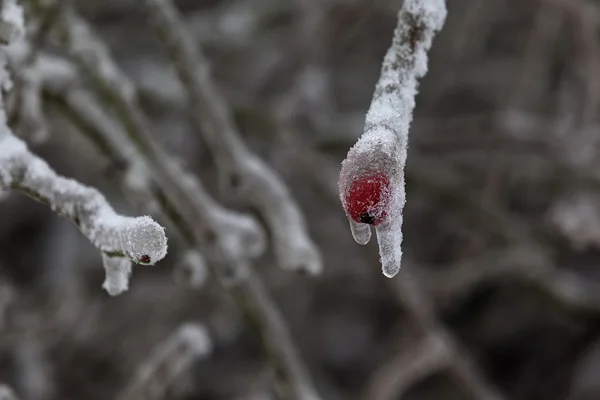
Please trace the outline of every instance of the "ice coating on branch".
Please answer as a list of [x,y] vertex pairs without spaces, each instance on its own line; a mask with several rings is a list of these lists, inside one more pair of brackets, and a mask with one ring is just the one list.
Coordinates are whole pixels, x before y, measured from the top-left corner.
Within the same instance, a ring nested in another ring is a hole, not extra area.
[[412,120],[419,79],[426,74],[428,59],[427,55],[435,35],[443,26],[446,16],[445,0],[406,0],[398,16],[398,22],[391,46],[385,56],[379,80],[376,85],[371,105],[366,117],[364,133],[350,150],[342,164],[339,183],[340,199],[350,222],[353,238],[360,244],[368,243],[370,236],[370,225],[374,225],[378,239],[383,272],[386,277],[393,277],[400,269],[402,254],[402,214],[406,198],[404,184],[404,169],[407,157],[408,134]]
[[24,142],[14,136],[9,131],[0,131],[0,190],[19,189],[34,198],[47,204],[55,211],[71,219],[88,239],[105,255],[104,262],[107,275],[105,287],[110,294],[118,294],[127,288],[126,281],[129,275],[123,263],[132,261],[139,264],[152,265],[165,257],[167,250],[167,240],[164,228],[148,216],[130,217],[118,215],[98,190],[84,185],[74,180],[57,175],[47,163],[30,152]]

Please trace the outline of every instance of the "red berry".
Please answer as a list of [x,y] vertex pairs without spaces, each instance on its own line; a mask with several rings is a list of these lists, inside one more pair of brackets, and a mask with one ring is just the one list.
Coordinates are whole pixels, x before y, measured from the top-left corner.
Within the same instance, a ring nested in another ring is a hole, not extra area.
[[151,259],[149,255],[142,255],[140,258],[140,262],[142,263],[149,264],[151,261]]
[[364,174],[352,181],[348,189],[344,194],[343,199],[343,204],[347,214],[351,218],[356,222],[377,225],[382,222],[387,214],[386,212],[390,196],[390,183],[387,176],[379,172],[373,172]]

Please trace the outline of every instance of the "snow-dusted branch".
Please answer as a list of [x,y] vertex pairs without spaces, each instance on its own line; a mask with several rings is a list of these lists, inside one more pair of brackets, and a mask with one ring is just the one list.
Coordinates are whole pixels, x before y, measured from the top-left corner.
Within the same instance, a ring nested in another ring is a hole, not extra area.
[[[7,124],[5,112],[0,112],[0,192],[15,189],[20,191],[39,201],[46,203],[56,212],[71,219],[85,236],[103,253],[103,260],[106,271],[105,289],[112,295],[120,294],[127,289],[132,262],[151,265],[161,260],[167,253],[167,239],[163,228],[148,216],[138,217],[128,217],[117,214],[100,192],[95,189],[59,175],[43,160],[30,152],[25,143],[13,134]],[[5,23],[7,18],[18,12],[12,7],[19,7],[10,1],[5,1],[1,10]],[[4,62],[2,66],[3,73],[1,86],[6,89],[10,89],[10,79],[5,71],[6,53],[3,48],[1,56]],[[22,23],[17,17],[8,22],[15,20]]]
[[[288,398],[296,400],[318,400],[319,398],[288,331],[286,324],[276,305],[270,297],[260,277],[251,267],[250,260],[262,252],[264,244],[262,231],[254,220],[243,214],[233,212],[221,206],[210,197],[197,178],[185,171],[156,142],[153,126],[143,112],[137,101],[133,85],[117,67],[104,45],[93,33],[86,23],[70,10],[64,9],[55,28],[64,48],[83,70],[92,77],[94,88],[108,107],[112,108],[125,129],[127,136],[120,139],[132,142],[139,157],[146,160],[150,174],[164,195],[159,205],[166,214],[173,210],[178,214],[177,227],[181,234],[189,233],[193,242],[206,258],[213,273],[219,278],[262,337],[271,362],[290,394]],[[43,13],[48,6],[48,2],[35,1]]]
[[412,120],[419,79],[427,73],[428,53],[435,35],[443,26],[446,15],[445,0],[405,0],[402,8],[398,15],[398,24],[395,30],[392,44],[384,58],[380,77],[375,89],[372,102],[366,117],[364,133],[350,150],[342,165],[339,184],[340,197],[349,220],[354,238],[359,244],[366,244],[370,238],[370,225],[374,225],[378,239],[383,272],[388,277],[393,277],[400,269],[402,254],[402,212],[405,204],[404,169],[406,162],[409,130]]
[[99,191],[76,181],[56,174],[47,163],[30,152],[24,142],[10,133],[6,126],[0,129],[0,189],[7,190],[11,188],[19,190],[37,200],[46,203],[56,212],[71,219],[81,231],[102,253],[107,276],[104,287],[111,295],[116,295],[126,290],[132,262],[151,265],[161,260],[167,253],[167,239],[163,228],[148,216],[136,217],[118,215]]
[[273,247],[278,264],[285,269],[299,270],[314,274],[320,272],[322,268],[321,255],[309,236],[304,218],[288,189],[277,174],[262,160],[248,149],[240,137],[231,115],[231,111],[225,100],[212,81],[210,74],[208,61],[196,49],[192,39],[184,27],[183,19],[170,0],[138,0],[148,11],[156,29],[167,48],[190,100],[193,120],[198,131],[202,133],[217,161],[223,188],[257,209],[264,219],[272,235]]
[[192,363],[198,359],[209,355],[212,350],[212,342],[206,329],[202,325],[190,323],[183,325],[155,348],[149,356],[140,366],[135,376],[128,386],[118,398],[120,400],[159,400],[164,398],[166,392],[181,375],[188,371]]

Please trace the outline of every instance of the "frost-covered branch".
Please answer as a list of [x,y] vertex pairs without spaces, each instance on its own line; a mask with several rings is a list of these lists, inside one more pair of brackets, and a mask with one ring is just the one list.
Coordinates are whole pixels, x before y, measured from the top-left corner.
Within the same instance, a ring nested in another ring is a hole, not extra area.
[[[5,112],[0,113],[0,191],[6,191],[12,188],[20,191],[39,201],[46,203],[56,212],[71,219],[85,236],[103,253],[103,260],[106,271],[106,279],[103,287],[112,295],[120,294],[127,289],[132,262],[151,265],[161,260],[167,253],[167,239],[163,228],[148,216],[138,217],[128,217],[117,214],[100,192],[95,189],[59,175],[43,160],[30,152],[25,143],[13,134],[7,124]],[[14,3],[10,1],[4,1],[2,12],[3,17],[12,15]],[[10,88],[10,80],[4,70],[1,85],[5,90]],[[6,54],[3,49],[2,57],[6,63]]]
[[[122,127],[104,109],[95,96],[83,87],[76,67],[69,61],[42,53],[38,57],[34,70],[42,85],[43,94],[55,106],[108,158],[120,173],[121,188],[131,204],[140,212],[156,215],[158,220],[165,223],[172,235],[188,247],[194,246],[189,230],[183,228],[178,222],[182,217],[174,210],[163,208],[160,204],[165,195],[157,185],[150,173],[148,163],[128,139]],[[206,264],[200,252],[195,249],[190,249],[185,254],[194,253],[193,257],[184,256],[176,269],[178,282],[198,288],[206,276]]]
[[202,325],[189,323],[183,325],[162,343],[157,346],[140,366],[132,381],[118,398],[120,400],[158,400],[163,399],[167,391],[179,377],[188,371],[193,362],[200,358],[206,357],[212,352],[212,342],[206,329]]
[[[121,139],[131,141],[138,155],[146,160],[151,175],[165,197],[161,199],[160,206],[164,211],[175,210],[180,217],[177,221],[177,227],[182,233],[189,232],[193,241],[225,288],[230,291],[238,306],[252,322],[262,337],[272,365],[290,393],[289,398],[300,400],[316,400],[320,398],[316,392],[289,333],[285,321],[276,305],[270,297],[259,275],[252,269],[249,261],[262,252],[264,245],[262,232],[254,220],[245,215],[227,210],[213,200],[195,177],[183,169],[157,144],[151,123],[142,111],[135,95],[135,89],[126,76],[119,70],[102,42],[96,37],[88,26],[70,10],[65,9],[55,28],[65,49],[84,71],[91,76],[95,89],[105,104],[114,110],[117,117],[125,128],[127,137]],[[37,12],[43,13],[49,5],[45,2],[36,1]]]
[[44,161],[29,151],[25,143],[10,133],[5,126],[0,132],[0,189],[7,190],[11,188],[16,189],[39,201],[46,203],[56,212],[71,219],[81,231],[102,253],[107,276],[104,287],[111,295],[116,295],[126,290],[131,269],[131,262],[152,265],[164,258],[167,250],[167,239],[163,228],[148,216],[136,217],[118,215],[99,191],[76,181],[59,175]]
[[309,236],[304,218],[288,189],[277,174],[262,160],[248,149],[242,140],[233,121],[229,107],[225,100],[212,81],[210,74],[208,61],[196,49],[193,41],[184,28],[183,19],[170,0],[138,0],[148,11],[156,29],[167,48],[190,100],[192,111],[192,119],[197,130],[202,133],[215,157],[221,177],[222,187],[258,210],[264,219],[272,235],[274,251],[278,264],[285,269],[300,270],[313,274],[321,272],[322,262],[319,251]]
[[395,30],[392,44],[384,58],[380,77],[375,89],[372,102],[366,117],[364,133],[350,150],[342,165],[339,184],[340,197],[349,220],[354,239],[360,244],[366,244],[371,237],[370,225],[374,225],[378,239],[383,272],[388,277],[393,277],[400,269],[402,254],[402,213],[405,202],[404,169],[406,162],[409,130],[412,120],[419,79],[427,73],[428,53],[435,35],[443,26],[446,15],[445,0],[405,0],[402,8],[398,15],[398,24]]

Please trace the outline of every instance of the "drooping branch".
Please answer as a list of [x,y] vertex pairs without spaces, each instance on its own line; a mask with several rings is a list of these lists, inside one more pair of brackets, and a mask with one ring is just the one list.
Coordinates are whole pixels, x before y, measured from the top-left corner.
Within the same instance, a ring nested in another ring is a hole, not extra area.
[[402,255],[402,212],[405,204],[404,169],[406,162],[409,130],[412,120],[419,79],[427,73],[428,53],[435,35],[443,26],[446,15],[445,0],[406,0],[400,12],[392,43],[384,59],[379,80],[376,85],[371,105],[366,117],[364,133],[350,150],[342,165],[339,184],[340,198],[349,219],[355,240],[360,244],[366,244],[370,238],[370,225],[375,225],[380,251],[383,273],[388,277],[392,277],[399,272]]
[[[107,275],[105,287],[109,294],[116,295],[127,289],[128,277],[131,271],[130,262],[148,265],[152,265],[164,258],[167,250],[167,239],[163,228],[148,216],[136,217],[118,215],[99,191],[76,181],[56,174],[46,162],[29,151],[25,143],[10,133],[5,126],[0,132],[0,188],[4,190],[11,188],[21,191],[36,200],[46,203],[56,212],[72,220],[86,237],[102,252]],[[113,268],[116,262],[121,268]]]
[[[39,201],[46,203],[56,212],[72,220],[86,237],[102,252],[106,275],[104,287],[110,295],[118,295],[127,289],[129,276],[131,272],[131,262],[152,265],[164,258],[167,251],[167,239],[163,227],[147,216],[137,217],[128,217],[117,214],[102,194],[95,189],[59,175],[43,160],[30,152],[25,143],[14,135],[7,124],[3,103],[0,115],[0,191],[16,189]],[[11,83],[5,68],[7,54],[2,49],[3,69],[1,86],[6,89],[10,87]],[[3,2],[2,16],[6,18],[14,13],[15,2]],[[14,33],[11,38],[17,37]]]

